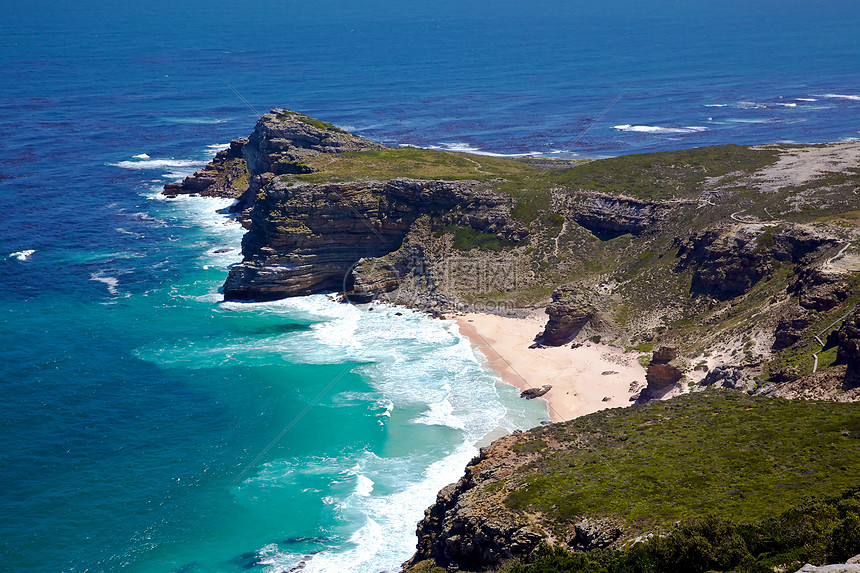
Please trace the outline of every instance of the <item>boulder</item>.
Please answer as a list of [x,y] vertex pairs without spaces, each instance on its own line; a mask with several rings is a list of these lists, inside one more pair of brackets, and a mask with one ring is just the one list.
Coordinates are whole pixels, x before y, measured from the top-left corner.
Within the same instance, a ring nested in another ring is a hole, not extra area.
[[640,401],[646,401],[660,397],[676,386],[690,366],[688,361],[679,357],[677,347],[669,345],[664,345],[654,350],[651,362],[646,370],[646,379],[647,385],[640,395]]
[[648,390],[665,390],[679,381],[687,370],[687,366],[686,362],[678,358],[678,349],[674,346],[661,346],[654,350],[651,362],[646,371],[646,378]]
[[540,397],[544,395],[552,389],[552,385],[545,385],[539,388],[530,388],[523,390],[520,394],[521,397],[527,399],[532,399]]
[[585,287],[578,283],[569,283],[556,288],[553,292],[551,303],[547,306],[545,311],[549,318],[544,331],[540,336],[541,342],[547,345],[557,346],[565,344],[575,337],[579,332],[596,314],[596,310],[592,303],[594,296]]
[[716,388],[726,388],[746,392],[752,394],[757,387],[757,383],[755,379],[741,368],[725,366],[717,366],[707,374],[701,383],[704,386],[712,386]]
[[606,518],[600,519],[590,519],[586,517],[582,519],[574,525],[574,536],[568,541],[568,545],[573,548],[580,550],[587,551],[595,549],[608,547],[622,536],[622,531],[620,527],[610,519]]

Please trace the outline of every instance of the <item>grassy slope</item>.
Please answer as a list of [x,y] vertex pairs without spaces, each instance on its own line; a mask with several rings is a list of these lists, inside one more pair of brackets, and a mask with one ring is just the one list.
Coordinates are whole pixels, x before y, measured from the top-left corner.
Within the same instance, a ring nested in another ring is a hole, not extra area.
[[639,407],[601,412],[567,423],[538,428],[526,434],[520,447],[544,454],[506,483],[508,507],[522,511],[538,511],[561,525],[581,515],[611,515],[647,529],[707,513],[748,521],[776,515],[808,496],[838,492],[856,485],[860,464],[860,409],[854,404],[826,403],[761,398],[730,391],[710,391]]

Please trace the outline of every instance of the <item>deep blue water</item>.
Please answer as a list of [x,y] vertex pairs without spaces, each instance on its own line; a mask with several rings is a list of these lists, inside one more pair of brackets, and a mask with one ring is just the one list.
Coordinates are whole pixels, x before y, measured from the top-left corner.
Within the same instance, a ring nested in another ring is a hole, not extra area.
[[128,4],[88,1],[7,3],[0,21],[0,346],[0,484],[0,540],[5,571],[280,571],[313,552],[307,571],[375,571],[394,568],[414,547],[414,525],[441,485],[456,479],[484,435],[537,424],[544,416],[539,404],[522,403],[487,370],[452,326],[409,313],[346,307],[321,296],[264,305],[219,304],[218,290],[228,265],[236,261],[241,230],[216,212],[223,201],[155,199],[159,187],[192,171],[231,138],[249,134],[258,113],[276,106],[293,108],[388,143],[512,153],[608,155],[724,143],[819,142],[860,138],[860,6],[850,1],[671,2],[332,2],[153,2]]

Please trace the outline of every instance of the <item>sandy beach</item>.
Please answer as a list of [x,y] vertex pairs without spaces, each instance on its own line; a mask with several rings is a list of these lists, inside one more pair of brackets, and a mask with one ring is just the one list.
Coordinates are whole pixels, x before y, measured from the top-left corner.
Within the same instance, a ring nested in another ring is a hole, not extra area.
[[536,334],[542,331],[546,321],[546,314],[537,313],[525,318],[511,318],[485,314],[466,314],[455,318],[460,330],[485,357],[488,366],[499,372],[504,381],[520,389],[539,388],[549,383],[553,388],[541,398],[547,401],[550,415],[553,421],[563,421],[603,409],[631,405],[630,396],[645,385],[645,371],[634,354],[625,354],[621,349],[585,341],[579,348],[571,348],[570,344],[559,347],[529,349]]

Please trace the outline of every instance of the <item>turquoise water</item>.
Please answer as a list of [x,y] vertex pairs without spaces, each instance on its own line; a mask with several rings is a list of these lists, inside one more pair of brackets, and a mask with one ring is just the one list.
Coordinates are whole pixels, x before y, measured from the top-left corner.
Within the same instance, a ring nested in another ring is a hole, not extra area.
[[457,479],[481,440],[545,419],[541,403],[524,402],[486,370],[452,325],[400,310],[340,305],[323,295],[267,304],[223,304],[218,291],[229,265],[239,260],[240,227],[218,212],[224,201],[156,198],[160,187],[193,171],[232,138],[250,133],[256,118],[229,83],[259,112],[279,105],[306,112],[380,141],[505,154],[532,153],[597,156],[725,143],[814,142],[860,138],[860,10],[855,2],[632,2],[382,2],[181,2],[113,3],[91,0],[72,2],[38,1],[5,5],[0,25],[0,291],[0,484],[0,541],[4,571],[283,572],[306,560],[305,571],[392,571],[415,548],[414,526],[441,486]]
[[[110,261],[111,268],[89,273],[94,292],[88,301],[75,292],[38,302],[38,311],[6,319],[4,326],[26,344],[26,352],[8,352],[2,375],[8,392],[37,401],[37,407],[5,419],[6,439],[19,438],[12,458],[17,464],[16,499],[3,501],[10,516],[25,508],[34,528],[10,530],[6,535],[7,559],[24,568],[32,555],[70,570],[229,571],[255,566],[274,571],[314,554],[307,570],[375,570],[394,567],[414,550],[414,526],[441,486],[457,479],[481,439],[538,423],[547,416],[540,405],[523,401],[485,369],[452,323],[433,320],[405,309],[343,305],[325,294],[265,304],[220,303],[219,287],[227,265],[236,261],[242,227],[216,212],[230,201],[186,198],[170,201],[144,196],[152,222],[183,237],[154,257],[139,253],[58,254],[77,266]],[[148,281],[122,268],[130,260],[139,273],[167,268],[170,278],[137,292],[134,283]],[[37,251],[27,260],[4,263],[17,265],[44,264]],[[35,431],[47,434],[38,442],[28,438]]]

